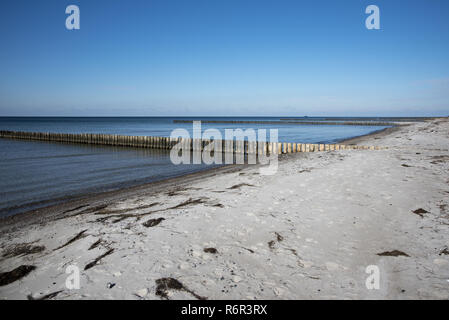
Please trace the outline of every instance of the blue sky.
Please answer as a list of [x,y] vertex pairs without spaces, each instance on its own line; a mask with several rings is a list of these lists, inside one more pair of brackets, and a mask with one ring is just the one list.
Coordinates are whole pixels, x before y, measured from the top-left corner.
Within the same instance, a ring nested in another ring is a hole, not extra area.
[[[256,115],[310,115],[361,116],[384,115],[449,115],[449,0],[371,0],[288,1],[236,0],[165,0],[155,1],[125,0],[45,1],[1,0],[0,5],[0,116],[71,116]],[[65,27],[65,7],[71,4],[79,5],[81,13],[81,29],[69,31]],[[366,30],[365,25],[365,7],[374,3],[380,8],[381,30]]]

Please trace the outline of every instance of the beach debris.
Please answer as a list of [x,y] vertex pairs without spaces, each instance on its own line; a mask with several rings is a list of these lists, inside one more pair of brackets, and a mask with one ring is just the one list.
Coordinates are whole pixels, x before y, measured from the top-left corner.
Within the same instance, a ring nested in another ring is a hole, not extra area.
[[[159,212],[174,209],[178,209],[189,205],[196,204],[205,203],[208,198],[201,198],[195,199],[189,198],[189,199],[174,206],[160,209],[143,213],[131,214],[114,214],[103,217],[96,220],[98,222],[104,222],[112,218],[117,218],[111,222],[115,223],[131,218],[135,218],[139,221],[142,217]],[[108,211],[108,213],[116,213],[129,211],[134,210],[140,209],[143,207],[138,207],[140,208],[135,208],[127,210],[113,211]],[[97,213],[100,214],[106,214],[104,213]],[[157,201],[155,204],[159,204]]]
[[101,238],[99,239],[91,245],[88,249],[89,250],[91,250],[97,247],[102,243],[102,239]]
[[251,253],[255,253],[255,251],[251,249],[245,247],[241,247],[241,248],[250,252]]
[[152,219],[151,219],[141,224],[144,226],[147,227],[152,227],[156,226],[161,223],[165,219],[161,217],[162,218]]
[[47,300],[51,299],[55,297],[60,293],[64,291],[62,290],[61,290],[39,297],[37,298],[33,297],[30,293],[27,297],[28,300]]
[[2,256],[2,257],[6,258],[18,256],[22,255],[26,255],[33,254],[41,252],[45,250],[45,246],[37,246],[33,245],[30,243],[21,243],[12,246],[6,249]]
[[145,298],[143,297],[147,296],[148,292],[148,289],[146,288],[144,288],[139,290],[134,294],[137,296],[141,298]]
[[268,245],[270,249],[274,249],[275,247],[276,241],[278,242],[282,242],[284,239],[284,237],[280,234],[278,232],[274,232],[274,233],[276,237],[276,239],[274,240],[272,240],[268,242]]
[[376,254],[379,256],[394,256],[394,257],[398,256],[402,256],[409,257],[409,255],[401,251],[397,250],[392,250],[394,251],[387,251],[380,253]]
[[116,284],[117,283],[108,282],[106,286],[108,289],[112,289]]
[[411,166],[406,164],[402,164],[402,167],[411,167]]
[[156,295],[160,296],[161,298],[168,299],[168,291],[170,290],[174,290],[183,291],[189,293],[193,296],[199,300],[207,300],[207,297],[203,297],[198,295],[194,292],[185,287],[182,283],[177,280],[173,278],[160,278],[155,281],[157,286],[156,289]]
[[278,242],[280,242],[284,240],[283,236],[282,236],[277,232],[275,232],[276,238]]
[[211,206],[214,207],[224,208],[224,205],[220,203],[218,203]]
[[85,204],[87,205],[82,205],[65,211],[64,210],[63,214],[68,213],[84,208],[89,206],[89,204]]
[[[173,209],[177,209],[183,207],[194,204],[198,204],[205,203],[208,198],[201,198],[195,199],[189,198],[189,199],[172,207],[164,208],[139,214],[118,214],[108,215],[104,217],[96,219],[96,222],[104,222],[111,218],[118,218],[114,220],[111,222],[116,223],[122,221],[129,218],[135,218],[138,220],[145,216],[164,211]],[[125,211],[129,211],[139,209],[137,208],[133,208]],[[116,214],[119,211],[115,211]],[[140,209],[143,207],[139,207]],[[111,213],[111,211],[108,212]]]
[[123,215],[118,218],[113,220],[112,223],[117,223],[126,219],[130,217],[131,216]]
[[54,251],[58,250],[69,245],[74,242],[85,237],[84,233],[88,230],[86,229],[80,232],[75,236],[69,240],[63,245],[54,249]]
[[100,260],[109,255],[113,253],[114,251],[113,247],[112,249],[110,249],[106,252],[98,257],[94,260],[86,265],[84,269],[85,270],[87,270],[91,268],[97,264]]
[[[103,205],[92,206],[94,207],[89,207],[85,209],[71,215],[65,216],[58,218],[59,219],[63,219],[67,217],[73,217],[85,214],[93,213],[93,212],[105,209],[105,208],[109,206],[106,204],[101,204]],[[78,209],[82,209],[80,208],[85,206],[80,206],[80,207],[64,212],[63,214],[68,212],[77,210]]]
[[429,163],[434,164],[444,163],[448,161],[449,161],[449,156],[443,155],[439,155],[441,156],[434,156],[431,158],[435,160]]
[[18,267],[12,270],[12,271],[0,273],[0,286],[4,286],[14,282],[26,276],[32,271],[36,269],[36,266],[28,265],[22,265]]
[[207,253],[216,254],[218,253],[217,249],[212,247],[208,247],[210,248],[204,248],[203,251]]
[[415,210],[412,212],[418,215],[422,218],[425,216],[423,215],[429,212],[421,208]]
[[447,204],[442,204],[438,205],[438,206],[441,213],[442,214],[446,214],[447,212]]
[[126,209],[106,210],[102,210],[95,213],[95,215],[105,215],[122,214],[130,211],[141,210],[147,209],[155,206],[160,204],[159,202],[155,202],[153,203],[136,207],[126,208]]
[[[176,187],[176,188],[171,190],[167,192],[166,191],[166,195],[170,196],[176,196],[182,194],[182,192],[189,190],[189,188],[180,187]],[[191,188],[194,190],[198,190],[200,188]]]
[[[275,248],[276,243],[279,243],[283,241],[284,239],[284,238],[280,233],[276,232],[274,232],[276,239],[268,242],[268,245],[271,250],[274,250]],[[296,250],[292,248],[287,248],[285,247],[283,248],[291,252],[297,259],[297,263],[299,267],[303,268],[304,266],[303,262],[300,260],[302,259]]]
[[237,184],[232,186],[226,189],[237,189],[243,186],[254,187],[255,187],[254,185],[246,183],[239,183],[241,184]]
[[195,199],[189,198],[189,199],[175,206],[168,208],[169,209],[175,209],[183,207],[194,204],[201,204],[207,202],[204,200],[206,200],[205,198],[201,198]]
[[440,256],[443,255],[449,255],[449,251],[448,247],[444,247],[440,252],[439,254]]

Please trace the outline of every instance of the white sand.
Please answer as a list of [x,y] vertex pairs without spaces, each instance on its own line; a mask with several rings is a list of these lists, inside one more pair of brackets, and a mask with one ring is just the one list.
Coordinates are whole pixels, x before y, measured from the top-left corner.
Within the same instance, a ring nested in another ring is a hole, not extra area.
[[[387,151],[354,150],[290,155],[280,163],[279,172],[273,176],[260,176],[256,167],[214,175],[158,192],[127,194],[115,197],[104,210],[128,209],[124,214],[139,214],[157,211],[140,219],[133,217],[114,223],[112,218],[101,223],[94,220],[115,214],[97,215],[93,212],[55,220],[57,216],[32,224],[22,223],[19,218],[13,223],[3,223],[0,229],[0,256],[15,244],[32,242],[46,247],[43,252],[0,259],[0,272],[9,271],[21,265],[33,265],[37,268],[21,280],[0,287],[0,299],[26,299],[29,294],[35,298],[63,289],[54,299],[161,299],[156,294],[156,279],[170,277],[177,279],[190,290],[209,299],[417,299],[449,299],[449,255],[440,253],[449,243],[449,121],[440,119],[400,128],[389,135],[382,134],[366,137],[361,144],[388,146]],[[81,289],[70,290],[65,287],[67,265],[78,265],[81,271]],[[380,290],[368,290],[364,284],[368,275],[364,269],[369,265],[377,265],[380,270]],[[169,290],[169,299],[196,299],[190,292]],[[110,248],[115,250],[86,272],[83,267]],[[54,250],[86,228],[84,237],[60,249]],[[377,256],[380,252],[399,250],[410,256]],[[150,218],[165,218],[153,228],[141,225]],[[191,198],[203,202],[167,210]],[[422,217],[412,212],[419,208],[429,211]],[[160,203],[149,208],[130,210],[134,207],[156,203]],[[217,254],[203,252],[206,247],[217,248]],[[99,238],[103,241],[96,249],[88,250]],[[69,216],[86,210],[82,208],[65,214]],[[253,185],[228,189],[242,183]],[[167,191],[176,190],[175,194],[168,195]],[[107,289],[108,282],[116,285]]]

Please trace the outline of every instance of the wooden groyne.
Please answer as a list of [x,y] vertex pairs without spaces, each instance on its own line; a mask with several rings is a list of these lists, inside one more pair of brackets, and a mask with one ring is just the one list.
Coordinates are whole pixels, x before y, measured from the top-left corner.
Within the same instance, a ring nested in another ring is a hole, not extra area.
[[[195,151],[211,150],[218,152],[228,152],[248,154],[276,154],[306,152],[311,152],[360,149],[367,150],[378,150],[383,148],[376,146],[367,146],[336,144],[313,144],[278,142],[266,142],[231,140],[215,140],[145,136],[134,136],[103,134],[97,134],[83,133],[79,134],[63,133],[35,132],[0,131],[0,137],[4,138],[48,141],[60,142],[129,147],[142,148],[165,149],[169,150],[173,148]],[[208,145],[214,143],[213,149]]]
[[364,121],[308,121],[291,121],[285,120],[281,121],[263,120],[193,120],[175,119],[172,123],[192,123],[195,121],[201,121],[201,123],[229,124],[267,124],[284,125],[288,124],[303,125],[341,125],[364,126],[401,126],[406,125],[402,123],[386,122]]

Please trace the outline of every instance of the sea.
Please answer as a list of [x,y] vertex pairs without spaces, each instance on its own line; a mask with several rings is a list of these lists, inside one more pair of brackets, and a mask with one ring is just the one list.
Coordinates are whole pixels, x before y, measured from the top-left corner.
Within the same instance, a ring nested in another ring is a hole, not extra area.
[[[164,150],[106,146],[23,140],[0,138],[0,218],[62,202],[87,195],[116,190],[185,175],[218,166],[219,165],[191,164],[174,165],[170,160],[169,151]],[[143,136],[168,136],[176,129],[185,129],[192,135],[192,123],[174,123],[174,120],[245,121],[257,121],[258,123],[202,123],[202,130],[217,129],[224,135],[225,129],[268,129],[277,129],[279,142],[316,143],[335,143],[342,140],[371,133],[389,127],[370,125],[319,125],[282,123],[282,121],[293,117],[0,117],[0,130],[67,133],[96,133]],[[306,117],[297,120],[326,121],[363,120],[359,118]],[[366,118],[366,121],[386,121],[392,119]],[[270,121],[270,124],[259,123],[262,121]]]

